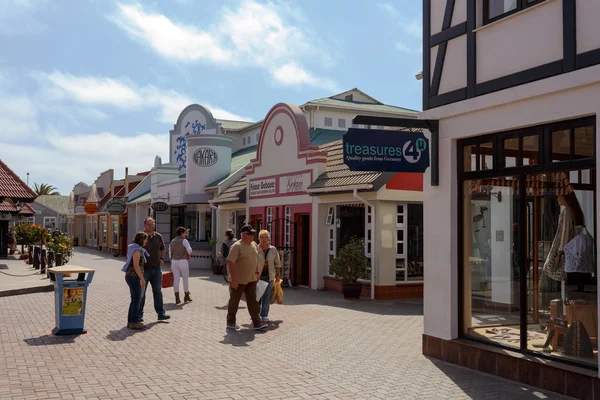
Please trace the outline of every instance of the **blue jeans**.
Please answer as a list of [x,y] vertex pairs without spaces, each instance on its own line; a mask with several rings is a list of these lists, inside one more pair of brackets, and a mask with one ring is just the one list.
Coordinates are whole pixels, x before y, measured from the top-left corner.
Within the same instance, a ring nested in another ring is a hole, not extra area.
[[139,322],[140,318],[140,309],[142,298],[142,288],[140,282],[140,278],[136,275],[126,275],[125,278],[130,290],[131,300],[129,309],[128,314],[128,323],[134,323]]
[[146,290],[149,285],[152,285],[152,290],[154,302],[154,307],[157,314],[160,315],[166,314],[163,306],[162,287],[162,272],[160,267],[156,267],[154,268],[150,268],[144,269],[144,278],[146,281],[146,285],[143,289],[143,293],[141,301],[140,310],[139,315],[141,320],[143,317],[146,294]]
[[274,281],[272,280],[268,282],[268,285],[261,299],[260,304],[260,314],[261,318],[267,318],[269,313],[270,307],[270,301],[272,293]]

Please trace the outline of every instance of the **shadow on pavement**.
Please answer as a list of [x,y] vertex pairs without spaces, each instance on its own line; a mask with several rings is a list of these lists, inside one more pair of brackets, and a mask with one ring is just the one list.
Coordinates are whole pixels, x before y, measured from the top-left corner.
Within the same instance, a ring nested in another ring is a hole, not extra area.
[[105,338],[111,341],[122,341],[136,334],[140,334],[151,329],[154,326],[163,322],[161,321],[156,321],[151,323],[145,324],[146,329],[142,330],[136,330],[124,327],[119,330],[111,331]]
[[24,339],[24,342],[30,346],[42,346],[59,345],[70,344],[74,343],[75,339],[88,334],[63,335],[59,336],[51,334],[47,334],[34,338]]
[[282,321],[273,321],[268,323],[268,328],[263,331],[257,331],[253,330],[251,324],[247,324],[241,325],[242,329],[238,331],[230,330],[226,330],[223,340],[218,343],[226,345],[231,345],[235,347],[243,347],[248,346],[250,342],[254,341],[256,335],[263,335],[275,330],[279,328],[279,326]]
[[[545,391],[514,381],[509,381],[499,377],[487,374],[462,367],[433,358],[427,357],[430,361],[467,395],[473,399],[484,398],[509,399],[533,399],[537,400],[542,399],[565,399],[570,398],[554,392]],[[478,381],[482,384],[473,384]],[[506,385],[501,383],[506,381]],[[492,382],[495,380],[500,382]]]

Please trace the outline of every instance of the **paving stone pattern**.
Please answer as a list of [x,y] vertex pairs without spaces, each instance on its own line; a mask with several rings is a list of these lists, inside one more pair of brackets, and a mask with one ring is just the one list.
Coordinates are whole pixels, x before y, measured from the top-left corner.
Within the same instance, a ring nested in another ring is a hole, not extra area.
[[147,302],[145,317],[150,329],[138,333],[125,327],[129,296],[120,268],[124,260],[92,251],[79,250],[72,263],[97,269],[88,297],[86,323],[88,334],[74,337],[54,337],[49,333],[54,326],[54,293],[40,293],[0,298],[0,399],[339,399],[514,399],[567,398],[427,358],[421,355],[422,307],[419,301],[383,302],[366,300],[345,302],[338,293],[293,289],[285,290],[285,305],[272,305],[270,329],[262,334],[249,330],[250,320],[243,302],[237,320],[244,330],[238,332],[225,332],[225,317],[228,292],[221,277],[208,275],[206,271],[194,271],[190,281],[193,303],[175,307],[171,288],[164,291],[166,308],[173,318],[167,323],[157,322],[150,295]]

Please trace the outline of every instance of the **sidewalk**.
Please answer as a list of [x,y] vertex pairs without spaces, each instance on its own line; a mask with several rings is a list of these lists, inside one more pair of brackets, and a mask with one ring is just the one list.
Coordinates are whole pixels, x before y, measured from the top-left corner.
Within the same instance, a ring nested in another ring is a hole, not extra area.
[[0,260],[0,297],[11,296],[32,293],[53,291],[53,286],[49,279],[47,279],[45,274],[40,274],[40,270],[36,270],[31,266],[26,264],[23,260],[19,260],[12,256],[5,260]]

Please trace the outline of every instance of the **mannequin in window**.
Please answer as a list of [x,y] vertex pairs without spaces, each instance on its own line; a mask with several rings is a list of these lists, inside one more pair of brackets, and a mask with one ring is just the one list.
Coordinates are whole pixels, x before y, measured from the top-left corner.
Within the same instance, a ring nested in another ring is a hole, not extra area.
[[559,217],[557,230],[547,258],[543,268],[544,272],[551,278],[558,281],[566,280],[564,247],[576,236],[575,225],[583,225],[584,221],[583,215],[575,194],[572,192],[558,197],[558,203],[564,208]]

